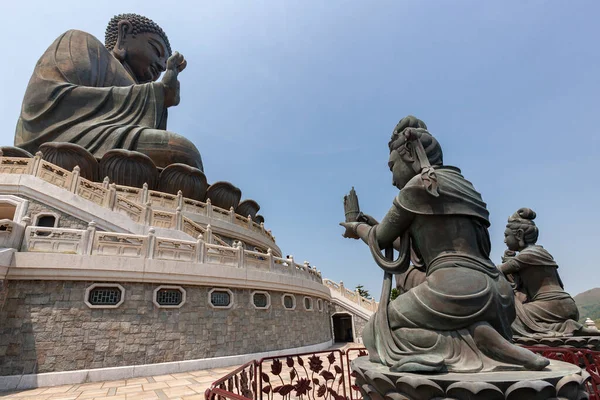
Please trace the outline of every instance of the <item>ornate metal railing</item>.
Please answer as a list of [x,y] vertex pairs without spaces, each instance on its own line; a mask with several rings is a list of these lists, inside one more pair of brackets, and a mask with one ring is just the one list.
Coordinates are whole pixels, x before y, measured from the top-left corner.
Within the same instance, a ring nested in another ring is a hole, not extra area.
[[[352,360],[368,354],[365,347],[356,347],[342,351],[338,350],[278,356],[265,358],[245,364],[213,383],[205,393],[206,400],[221,400],[225,399],[244,400],[272,400],[297,398],[311,400],[321,399],[328,400],[358,400],[363,398],[355,383],[356,379],[350,368]],[[540,346],[522,346],[547,358],[570,363],[584,368],[591,377],[586,385],[590,400],[600,400],[600,352],[585,349],[567,348],[556,348]]]
[[205,392],[205,398],[208,400],[218,400],[229,399],[238,400],[257,399],[257,382],[256,378],[257,365],[257,361],[252,361],[241,366],[213,383]]
[[541,355],[549,359],[561,361],[576,365],[587,371],[591,378],[586,382],[586,387],[590,396],[589,400],[600,400],[600,352],[586,349],[570,348],[557,348],[541,346],[523,346],[531,351]]
[[[311,400],[319,399],[328,400],[348,400],[349,378],[345,353],[339,350],[328,351],[269,357],[245,364],[222,378],[214,382],[205,393],[206,400],[220,400],[225,399],[244,400],[248,399],[261,400],[289,399],[293,398]],[[254,380],[248,378],[253,376]]]

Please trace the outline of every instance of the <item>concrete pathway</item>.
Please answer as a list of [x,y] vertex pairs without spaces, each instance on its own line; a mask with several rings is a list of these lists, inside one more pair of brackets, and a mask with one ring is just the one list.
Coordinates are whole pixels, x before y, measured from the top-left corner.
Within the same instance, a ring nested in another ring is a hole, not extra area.
[[[237,368],[238,366],[212,369],[165,375],[114,381],[96,382],[77,385],[69,385],[39,388],[15,392],[5,392],[0,394],[3,399],[34,400],[86,400],[135,400],[158,399],[162,400],[173,399],[189,400],[204,399],[204,392],[213,382]],[[355,343],[337,344],[328,349],[342,349],[363,346]]]

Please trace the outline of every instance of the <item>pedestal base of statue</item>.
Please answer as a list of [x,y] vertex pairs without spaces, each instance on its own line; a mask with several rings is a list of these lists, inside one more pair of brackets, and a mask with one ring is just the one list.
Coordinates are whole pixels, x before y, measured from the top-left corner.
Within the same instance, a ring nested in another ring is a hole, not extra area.
[[367,357],[360,357],[352,362],[351,370],[356,374],[356,384],[365,400],[391,399],[396,400],[421,400],[442,399],[465,400],[538,400],[555,399],[574,400],[587,399],[588,395],[585,389],[585,383],[589,375],[579,367],[563,362],[552,360],[549,366],[542,371],[508,371],[469,373],[423,374],[403,372],[391,372],[383,365],[370,362]]
[[559,347],[585,349],[596,351],[600,351],[600,336],[580,336],[562,337],[540,338],[531,338],[527,337],[513,336],[513,341],[517,344],[523,346],[536,346]]

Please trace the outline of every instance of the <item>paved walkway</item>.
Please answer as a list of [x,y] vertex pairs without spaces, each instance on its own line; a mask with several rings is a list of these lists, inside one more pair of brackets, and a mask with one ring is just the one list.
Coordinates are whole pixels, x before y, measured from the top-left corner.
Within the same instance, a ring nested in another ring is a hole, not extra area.
[[[4,399],[33,400],[86,400],[136,400],[157,399],[164,400],[171,399],[194,400],[204,399],[204,392],[212,383],[233,370],[239,366],[231,366],[231,367],[193,371],[182,373],[114,381],[99,382],[76,385],[69,385],[39,388],[15,392],[0,392],[0,396]],[[337,344],[329,349],[343,349],[347,347],[357,347],[356,343],[351,343],[341,346]]]

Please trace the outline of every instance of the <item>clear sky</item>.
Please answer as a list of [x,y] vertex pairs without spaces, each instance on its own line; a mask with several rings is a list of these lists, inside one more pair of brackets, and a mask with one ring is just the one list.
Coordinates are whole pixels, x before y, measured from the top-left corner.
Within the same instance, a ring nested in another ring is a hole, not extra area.
[[69,29],[82,29],[103,40],[106,23],[115,13],[136,12],[154,20],[167,32],[173,48],[185,55],[189,67],[180,75],[182,104],[170,110],[168,128],[189,138],[200,148],[208,181],[227,180],[242,188],[243,196],[257,201],[284,254],[293,254],[297,261],[308,260],[329,278],[353,287],[360,283],[378,297],[382,275],[363,243],[342,238],[343,196],[354,185],[363,210],[380,219],[391,205],[397,191],[391,184],[387,144],[396,122],[410,113],[424,120],[443,147],[446,164],[457,166],[482,194],[491,214],[492,260],[498,264],[504,250],[503,233],[507,217],[522,206],[538,212],[539,242],[554,255],[567,290],[574,294],[600,285],[600,194],[598,173],[600,106],[600,1],[585,1],[320,1],[314,0],[248,1],[28,1],[4,1],[1,31],[5,58],[0,67],[0,143],[11,146],[24,91],[37,59],[58,35]]

